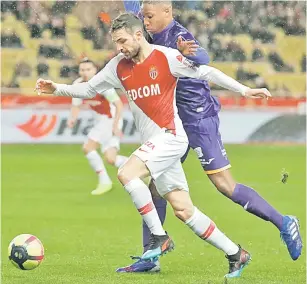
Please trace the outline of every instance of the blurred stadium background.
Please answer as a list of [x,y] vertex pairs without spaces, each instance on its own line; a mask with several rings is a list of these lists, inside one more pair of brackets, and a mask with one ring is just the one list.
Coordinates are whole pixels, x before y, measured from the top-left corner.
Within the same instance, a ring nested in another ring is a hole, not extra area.
[[[247,110],[254,112],[267,110],[267,114],[261,114],[265,122],[256,125],[254,130],[280,115],[298,111],[305,113],[306,75],[306,3],[297,1],[236,1],[232,2],[222,1],[182,1],[174,2],[175,18],[190,30],[209,53],[212,65],[251,87],[267,87],[275,98],[269,101],[247,100],[212,85],[213,95],[219,96],[224,110],[239,108],[243,113]],[[78,76],[78,62],[85,57],[93,59],[101,69],[115,53],[108,32],[111,19],[124,9],[121,1],[4,1],[1,4],[1,43],[2,47],[1,58],[2,73],[1,78],[2,108],[9,108],[33,104],[63,106],[71,101],[64,99],[38,98],[32,90],[38,77],[48,78],[60,83],[72,83]],[[295,138],[293,132],[283,135],[269,133],[266,128],[263,139],[267,141],[276,140],[280,142],[305,142],[304,124],[302,117],[292,118],[290,125],[300,124]],[[225,131],[224,140],[231,143],[259,139],[250,133],[242,134],[249,130],[242,126],[240,137],[230,137]],[[19,133],[19,142],[29,141]],[[126,137],[124,141],[136,141],[137,138]],[[239,121],[245,121],[244,117],[236,116]],[[281,118],[277,124],[286,125]],[[133,132],[130,126],[126,136]],[[13,142],[6,136],[6,142]],[[230,129],[222,124],[222,129]],[[26,117],[20,123],[28,121]],[[275,130],[277,123],[273,123]]]
[[[199,242],[171,217],[167,223],[178,242],[177,252],[165,258],[165,273],[155,279],[145,276],[125,278],[112,275],[116,266],[128,264],[130,254],[139,253],[140,234],[138,230],[139,219],[118,182],[114,191],[102,198],[93,199],[89,194],[96,181],[81,153],[81,145],[93,121],[89,110],[84,109],[76,126],[71,130],[66,127],[71,100],[65,98],[37,97],[33,90],[38,77],[51,79],[59,83],[72,83],[78,76],[78,64],[83,57],[91,58],[101,68],[115,55],[108,31],[111,20],[124,10],[121,1],[1,1],[1,92],[2,164],[2,245],[4,249],[13,237],[21,233],[34,233],[45,243],[47,260],[35,274],[21,274],[3,260],[3,283],[119,283],[123,280],[127,283],[205,283],[221,283],[220,277],[226,269],[225,262],[221,265],[219,253],[207,248],[204,256],[199,251]],[[282,211],[297,215],[305,225],[306,169],[306,38],[306,1],[181,1],[173,3],[176,19],[191,31],[210,55],[211,65],[251,87],[267,87],[274,97],[267,101],[246,99],[212,85],[212,94],[219,97],[222,105],[221,118],[221,132],[237,178],[252,185]],[[194,156],[190,155],[185,167],[193,198],[231,237],[239,239],[255,253],[255,258],[244,283],[306,283],[305,251],[301,261],[290,263],[285,249],[279,243],[275,229],[246,214],[216,193],[204,176]],[[127,107],[124,113],[124,143],[138,143],[138,135]],[[279,181],[282,170],[289,171],[289,182],[285,185]],[[135,145],[123,145],[122,152],[130,155]],[[240,231],[230,225],[234,220],[234,213],[239,218]],[[184,245],[188,242],[191,254],[185,256]],[[116,181],[116,170],[109,168],[111,175]],[[127,233],[124,237],[116,224]],[[1,258],[6,258],[5,248]],[[183,266],[186,270],[182,276]]]

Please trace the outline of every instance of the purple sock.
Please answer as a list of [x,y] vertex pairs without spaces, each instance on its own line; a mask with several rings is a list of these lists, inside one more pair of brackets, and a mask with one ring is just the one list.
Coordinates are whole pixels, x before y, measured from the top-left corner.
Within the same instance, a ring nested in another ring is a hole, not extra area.
[[237,184],[231,197],[232,201],[240,205],[247,211],[253,214],[266,221],[270,221],[272,223],[281,231],[283,216],[277,211],[266,201],[254,190],[251,188],[242,184]]
[[[166,214],[167,201],[161,197],[154,197],[153,200],[153,202],[155,206],[161,222],[163,226],[163,224],[165,220]],[[150,231],[147,226],[145,222],[143,220],[143,244],[144,252],[146,252],[149,244],[149,240],[151,232]]]

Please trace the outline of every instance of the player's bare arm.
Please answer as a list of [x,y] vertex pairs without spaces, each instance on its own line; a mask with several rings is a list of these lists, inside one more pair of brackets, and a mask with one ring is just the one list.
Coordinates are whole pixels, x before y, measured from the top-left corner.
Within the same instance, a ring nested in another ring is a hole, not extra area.
[[70,116],[67,122],[67,126],[70,128],[73,128],[75,124],[79,114],[80,110],[80,106],[72,105],[71,109]]
[[114,135],[120,137],[122,136],[122,132],[121,130],[120,123],[122,116],[123,108],[123,104],[120,98],[117,93],[114,89],[111,89],[104,92],[104,96],[105,96],[107,100],[115,106],[115,112],[113,124],[113,129],[112,127],[113,133]]

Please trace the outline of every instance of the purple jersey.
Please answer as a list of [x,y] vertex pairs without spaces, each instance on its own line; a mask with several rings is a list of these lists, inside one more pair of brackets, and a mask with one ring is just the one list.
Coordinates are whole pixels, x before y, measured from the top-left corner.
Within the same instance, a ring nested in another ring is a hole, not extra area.
[[[179,78],[176,90],[176,102],[180,118],[181,118],[184,123],[195,121],[199,119],[216,115],[220,109],[220,104],[218,100],[210,94],[210,88],[207,82],[191,78]],[[177,22],[174,19],[162,32],[152,35],[153,44],[160,45],[177,49],[177,39],[180,35],[186,40],[195,40],[189,31]],[[204,56],[204,52],[198,51],[196,55],[188,58],[197,64],[209,64],[209,58]]]
[[[178,112],[183,124],[192,122],[204,118],[216,115],[220,109],[220,104],[217,98],[211,96],[208,83],[205,81],[189,78],[179,78],[176,91],[176,101]],[[177,49],[177,40],[179,36],[186,40],[194,40],[198,43],[190,32],[176,21],[174,19],[162,32],[152,35],[152,43],[156,45],[160,45]],[[186,57],[195,63],[203,65],[209,63],[209,56],[203,48],[199,48],[195,56]],[[140,9],[139,1],[124,1],[126,10],[139,15]]]

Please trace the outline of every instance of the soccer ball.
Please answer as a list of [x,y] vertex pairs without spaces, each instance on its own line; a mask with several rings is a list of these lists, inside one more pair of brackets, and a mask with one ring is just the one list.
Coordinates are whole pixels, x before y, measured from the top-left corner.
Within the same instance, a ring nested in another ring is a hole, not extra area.
[[22,234],[17,236],[13,239],[9,245],[8,250],[8,256],[13,265],[18,268],[24,270],[30,270],[34,269],[40,265],[44,258],[44,248],[40,240],[36,237],[30,234]]

